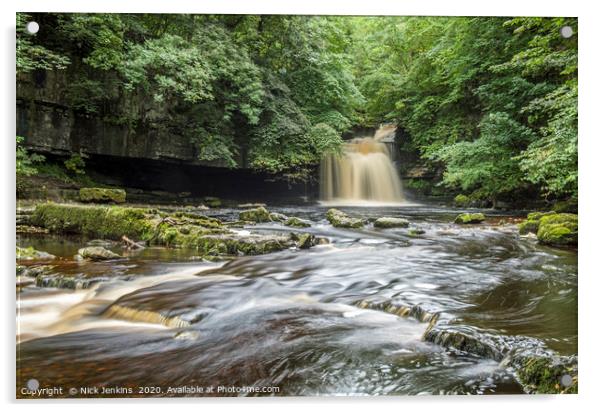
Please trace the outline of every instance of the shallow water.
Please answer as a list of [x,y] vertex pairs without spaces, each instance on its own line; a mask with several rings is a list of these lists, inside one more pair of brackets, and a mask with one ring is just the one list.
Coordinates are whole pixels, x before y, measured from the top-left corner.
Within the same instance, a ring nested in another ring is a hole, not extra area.
[[[437,325],[482,339],[495,339],[529,350],[545,349],[568,355],[577,354],[577,251],[543,247],[530,239],[518,237],[515,225],[499,225],[499,220],[512,221],[512,216],[494,216],[482,225],[459,226],[451,223],[457,211],[427,206],[340,208],[361,217],[398,216],[410,219],[410,228],[425,230],[424,235],[410,236],[407,229],[376,229],[369,225],[359,230],[335,229],[324,220],[325,207],[271,207],[277,212],[312,220],[312,227],[303,230],[329,239],[331,243],[306,250],[293,249],[262,256],[241,257],[226,263],[200,262],[193,252],[151,248],[122,260],[99,263],[75,263],[70,259],[85,241],[79,238],[21,238],[22,245],[30,245],[65,258],[53,270],[59,273],[102,278],[86,289],[68,290],[28,286],[19,293],[18,389],[33,376],[43,385],[157,386],[162,391],[151,395],[165,396],[168,385],[231,386],[278,386],[278,395],[350,394],[365,395],[480,393],[522,393],[511,370],[481,353],[466,353],[422,340],[428,324],[414,317],[403,317],[380,310],[359,307],[359,302],[386,303],[440,314]],[[252,231],[279,232],[292,230],[275,222],[251,227]],[[236,220],[236,210],[209,210],[210,214],[225,220]]]

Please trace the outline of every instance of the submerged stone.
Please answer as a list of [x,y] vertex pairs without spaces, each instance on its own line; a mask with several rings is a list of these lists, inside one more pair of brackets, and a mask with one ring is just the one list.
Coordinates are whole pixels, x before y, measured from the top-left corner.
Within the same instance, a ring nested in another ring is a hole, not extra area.
[[415,229],[417,228],[408,230],[408,235],[413,236],[421,235],[427,233],[422,229]]
[[483,222],[485,219],[485,215],[482,213],[464,213],[460,214],[455,218],[454,223],[459,224],[474,224]]
[[380,217],[374,221],[374,227],[383,228],[405,228],[409,226],[409,221],[405,219],[401,218],[389,217]]
[[103,260],[107,260],[120,258],[121,256],[101,246],[91,246],[83,248],[78,250],[78,255],[82,258],[88,260],[98,261]]
[[541,217],[537,234],[538,241],[544,244],[561,246],[568,245],[577,245],[578,241],[578,216],[574,214],[564,213],[560,213]]
[[87,203],[106,203],[110,202],[117,203],[124,203],[126,200],[126,192],[122,189],[100,188],[81,188],[79,191],[79,197],[80,201]]
[[335,227],[344,228],[359,228],[363,227],[364,223],[361,219],[355,218],[350,217],[345,213],[337,209],[328,209],[326,216],[327,220]]
[[203,198],[203,200],[205,205],[211,208],[218,208],[222,206],[222,202],[219,198],[210,196],[207,196]]

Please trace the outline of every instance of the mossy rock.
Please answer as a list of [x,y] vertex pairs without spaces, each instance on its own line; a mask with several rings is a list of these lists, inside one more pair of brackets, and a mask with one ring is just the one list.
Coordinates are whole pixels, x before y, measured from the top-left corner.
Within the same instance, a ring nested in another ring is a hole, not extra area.
[[287,226],[294,227],[309,227],[312,225],[311,224],[303,220],[296,217],[290,217],[283,223]]
[[417,236],[422,235],[426,233],[423,229],[415,229],[417,228],[408,230],[408,235],[413,236]]
[[374,221],[374,227],[381,228],[405,228],[409,226],[409,221],[405,219],[401,218],[389,217],[380,217]]
[[364,222],[360,219],[350,217],[345,213],[337,209],[328,209],[326,216],[327,220],[335,227],[342,228],[360,228],[364,226]]
[[537,234],[538,241],[544,244],[558,246],[573,245],[577,245],[578,241],[578,218],[577,214],[561,213],[541,217]]
[[468,196],[463,194],[458,194],[454,199],[454,205],[457,207],[467,207],[471,204],[471,200]]
[[540,219],[544,216],[553,215],[557,213],[553,211],[549,211],[547,212],[533,212],[528,214],[526,220],[522,222],[518,225],[519,230],[519,234],[524,235],[531,233],[537,234],[539,227]]
[[485,215],[482,213],[464,213],[460,214],[455,218],[454,223],[459,224],[474,224],[483,222],[485,219]]
[[272,221],[270,213],[266,208],[262,207],[257,207],[259,208],[250,209],[243,211],[239,212],[239,219],[245,221],[255,222],[257,223],[268,222]]
[[282,223],[288,220],[288,218],[286,215],[279,213],[274,212],[270,212],[269,214],[270,220],[276,222],[280,222]]
[[25,248],[17,246],[16,249],[16,260],[51,260],[55,259],[55,256],[43,251],[39,251],[30,246]]
[[117,259],[121,257],[119,255],[101,246],[87,246],[89,247],[82,248],[78,250],[78,255],[82,258],[86,260],[99,261],[104,260]]
[[[576,358],[570,357],[526,357],[515,363],[516,368],[519,381],[529,393],[548,394],[555,394],[566,393],[573,394],[578,393],[578,375],[577,362]],[[568,386],[564,380],[568,380]]]
[[126,193],[123,189],[101,188],[81,188],[79,191],[79,198],[81,202],[90,203],[125,203],[126,199]]

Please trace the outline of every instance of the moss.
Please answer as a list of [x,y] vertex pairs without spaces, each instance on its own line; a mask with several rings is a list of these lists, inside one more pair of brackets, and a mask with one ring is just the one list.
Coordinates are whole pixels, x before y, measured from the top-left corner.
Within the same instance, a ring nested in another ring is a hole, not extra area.
[[408,230],[408,235],[413,236],[418,236],[423,234],[426,232],[422,229],[412,229]]
[[326,216],[327,220],[335,227],[344,228],[359,228],[363,227],[364,223],[361,219],[353,218],[349,216],[345,213],[337,209],[328,209]]
[[556,212],[551,211],[549,212],[533,212],[528,214],[526,220],[522,222],[518,225],[519,230],[519,234],[525,235],[529,233],[537,233],[539,228],[540,220],[543,216],[554,215]]
[[374,227],[381,228],[405,228],[409,226],[409,221],[405,219],[400,218],[386,217],[382,217],[374,220]]
[[539,228],[537,232],[537,238],[542,243],[552,245],[577,245],[578,241],[578,216],[574,214],[564,213],[556,214],[544,216],[540,219]]
[[99,188],[81,188],[79,191],[79,197],[80,201],[88,203],[107,203],[111,202],[116,203],[125,203],[126,199],[126,192],[121,189]]
[[290,217],[283,223],[287,226],[294,227],[309,227],[312,225],[311,224],[300,219],[296,217]]
[[467,196],[463,194],[458,194],[454,199],[454,205],[458,207],[468,207],[471,201],[471,199]]
[[246,210],[239,213],[239,220],[254,222],[259,223],[264,222],[268,222],[272,221],[270,214],[266,208],[262,207]]
[[48,260],[55,259],[55,256],[43,251],[39,251],[30,246],[25,248],[17,246],[16,249],[16,260]]
[[460,214],[455,218],[454,223],[459,224],[469,224],[480,223],[485,220],[485,218],[484,214],[480,213],[463,213],[461,214]]
[[[578,392],[576,363],[565,363],[557,359],[542,357],[530,357],[523,361],[521,366],[517,367],[517,374],[520,381],[525,387],[528,392],[544,394],[573,393]],[[561,384],[562,377],[566,375],[571,377],[573,384],[567,387]]]
[[101,238],[119,240],[123,234],[133,239],[142,239],[147,240],[152,234],[154,226],[146,214],[147,210],[143,209],[118,207],[99,206],[68,205],[49,203],[37,205],[32,217],[34,224],[46,228],[55,233],[72,233]]

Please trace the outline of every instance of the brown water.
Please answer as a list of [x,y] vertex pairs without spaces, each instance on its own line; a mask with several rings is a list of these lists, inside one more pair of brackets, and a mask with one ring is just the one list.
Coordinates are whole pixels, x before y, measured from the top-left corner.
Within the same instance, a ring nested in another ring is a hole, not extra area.
[[[456,212],[432,207],[346,208],[350,214],[364,217],[397,216],[409,219],[413,227],[425,230],[422,236],[409,236],[407,229],[379,230],[369,225],[360,230],[335,229],[323,219],[325,209],[320,207],[274,208],[279,212],[311,220],[314,224],[305,231],[329,238],[332,243],[307,250],[288,250],[263,256],[241,257],[226,263],[202,262],[190,252],[152,248],[118,261],[81,264],[69,259],[85,240],[76,238],[23,238],[21,242],[66,258],[53,269],[54,273],[98,280],[77,290],[28,286],[19,293],[18,392],[31,377],[40,380],[40,387],[60,385],[65,388],[89,385],[134,387],[134,397],[141,385],[161,388],[150,396],[166,396],[169,385],[278,386],[280,395],[350,394],[355,395],[521,393],[512,370],[481,353],[469,353],[427,342],[422,338],[428,324],[413,317],[402,317],[384,311],[359,307],[358,302],[383,302],[440,314],[436,327],[457,330],[476,339],[498,342],[511,350],[548,351],[570,355],[577,354],[577,251],[544,247],[529,239],[517,237],[515,226],[498,226],[496,217],[481,225],[463,227],[451,223]],[[275,232],[291,230],[275,222],[249,228],[256,231]],[[236,212],[224,209],[211,212],[222,218],[235,220]]]

